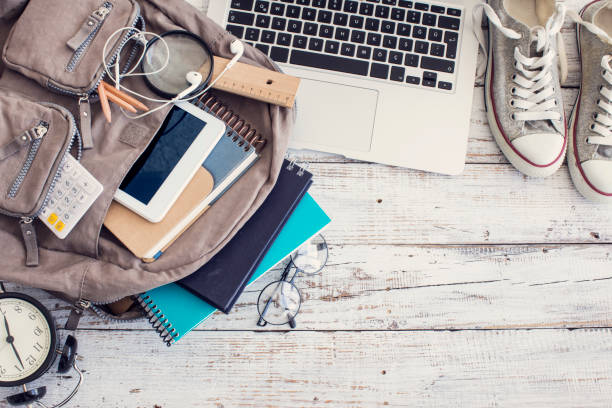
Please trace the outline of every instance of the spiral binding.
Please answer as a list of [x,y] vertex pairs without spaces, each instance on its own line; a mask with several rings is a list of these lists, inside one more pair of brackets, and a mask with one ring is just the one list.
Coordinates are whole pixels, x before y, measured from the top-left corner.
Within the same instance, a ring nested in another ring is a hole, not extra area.
[[227,126],[233,130],[233,132],[228,131],[227,136],[232,137],[234,142],[238,142],[239,146],[244,146],[247,152],[252,146],[258,153],[265,147],[266,141],[253,127],[242,119],[226,105],[221,102],[218,98],[210,93],[206,93],[195,102],[197,106],[220,119],[227,124]]
[[294,167],[298,167],[299,170],[297,171],[296,175],[300,177],[304,176],[305,172],[306,172],[310,165],[310,163],[304,163],[299,166],[296,164],[298,163],[296,158],[286,157],[286,158],[289,162],[285,168],[289,171],[293,171]]
[[138,297],[138,301],[141,307],[145,312],[149,322],[169,348],[174,343],[179,336],[179,332],[175,329],[169,321],[164,315],[162,311],[158,308],[156,304],[153,304],[153,299],[148,295],[142,295]]

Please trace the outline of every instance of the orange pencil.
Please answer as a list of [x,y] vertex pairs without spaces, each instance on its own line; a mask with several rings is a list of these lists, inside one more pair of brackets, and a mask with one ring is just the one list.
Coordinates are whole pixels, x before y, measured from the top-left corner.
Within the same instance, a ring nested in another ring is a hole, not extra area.
[[112,102],[116,104],[133,113],[137,113],[137,110],[131,105],[127,102],[115,95],[111,93],[107,92],[106,97]]
[[107,93],[111,93],[137,108],[138,109],[144,111],[149,111],[148,107],[133,97],[124,92],[119,90],[107,83],[103,83]]
[[101,82],[98,87],[98,92],[102,109],[108,123],[112,122],[111,112],[110,107],[106,93],[104,85],[104,82]]

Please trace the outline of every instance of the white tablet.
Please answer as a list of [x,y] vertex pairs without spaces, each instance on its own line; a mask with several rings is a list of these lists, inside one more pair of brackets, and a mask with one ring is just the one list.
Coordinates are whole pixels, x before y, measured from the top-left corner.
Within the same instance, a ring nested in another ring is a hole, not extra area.
[[150,144],[133,166],[125,178],[114,196],[115,200],[151,222],[160,222],[186,187],[204,161],[215,146],[225,131],[225,126],[223,122],[188,102],[180,102],[175,104]]

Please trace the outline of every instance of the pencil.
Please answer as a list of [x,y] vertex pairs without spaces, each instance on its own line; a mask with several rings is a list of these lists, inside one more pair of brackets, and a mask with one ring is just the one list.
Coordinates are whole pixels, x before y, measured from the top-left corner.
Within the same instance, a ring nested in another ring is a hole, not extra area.
[[112,121],[110,106],[108,100],[104,85],[103,86],[104,82],[101,82],[98,87],[98,92],[102,109],[108,123],[111,123]]
[[149,111],[148,107],[133,97],[122,91],[117,89],[109,84],[108,83],[104,83],[105,90],[110,93],[120,98],[136,108],[143,111]]
[[130,104],[119,97],[113,94],[114,93],[106,92],[106,97],[112,102],[133,113],[137,113],[137,110]]

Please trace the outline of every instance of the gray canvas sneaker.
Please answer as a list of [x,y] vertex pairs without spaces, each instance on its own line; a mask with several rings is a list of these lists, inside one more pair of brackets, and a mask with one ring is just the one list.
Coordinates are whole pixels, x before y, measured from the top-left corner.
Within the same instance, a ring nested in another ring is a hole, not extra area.
[[567,138],[559,74],[559,62],[564,69],[567,65],[563,53],[557,47],[562,45],[559,34],[565,15],[565,6],[556,4],[554,0],[489,0],[488,4],[476,5],[474,27],[479,27],[480,9],[487,16],[489,24],[489,39],[487,47],[481,30],[476,29],[476,35],[487,58],[485,85],[485,103],[489,125],[499,147],[510,162],[520,171],[529,176],[542,177],[552,175],[563,162],[567,145]]
[[577,33],[582,75],[582,79],[577,101],[570,120],[570,143],[568,155],[568,165],[572,179],[578,191],[588,199],[599,202],[612,204],[612,68],[610,64],[612,57],[612,1],[594,1],[586,6],[581,12],[582,19],[572,14],[569,15],[579,22]]

